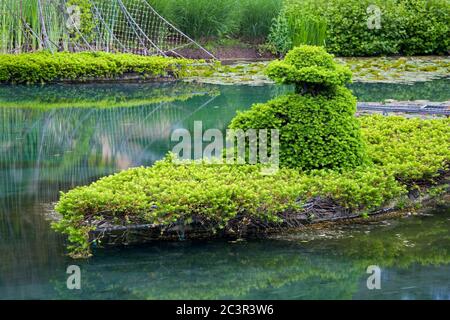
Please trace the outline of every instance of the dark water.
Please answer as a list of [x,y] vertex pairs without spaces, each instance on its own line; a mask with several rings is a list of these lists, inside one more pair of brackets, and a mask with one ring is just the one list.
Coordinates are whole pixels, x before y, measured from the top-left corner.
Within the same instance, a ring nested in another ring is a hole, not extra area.
[[[84,261],[75,261],[65,256],[64,239],[49,228],[47,216],[58,197],[59,190],[66,190],[129,167],[152,164],[171,149],[170,134],[174,128],[192,128],[194,120],[202,120],[204,128],[225,129],[237,110],[244,110],[256,102],[263,102],[289,89],[279,87],[213,86],[186,84],[150,85],[145,83],[124,85],[66,85],[38,87],[0,87],[0,299],[117,299],[215,298],[306,299],[317,298],[360,299],[450,299],[450,211],[439,207],[428,216],[415,217],[372,224],[282,236],[275,239],[233,243],[218,241],[195,243],[159,243],[142,247],[96,250],[94,258]],[[66,288],[66,268],[72,264],[80,265],[82,273],[82,290],[71,291]],[[366,270],[371,264],[381,267],[381,290],[368,290]],[[366,101],[381,94],[380,88],[358,85],[353,89]],[[434,100],[449,100],[448,82],[437,82],[435,87],[443,88]],[[398,86],[406,94],[415,95],[420,87]],[[383,98],[393,98],[389,92],[398,92],[391,88]]]

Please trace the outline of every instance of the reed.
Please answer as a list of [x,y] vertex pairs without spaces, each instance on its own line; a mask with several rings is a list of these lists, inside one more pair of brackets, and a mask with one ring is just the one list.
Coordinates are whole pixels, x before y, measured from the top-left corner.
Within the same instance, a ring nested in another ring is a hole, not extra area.
[[[42,29],[39,12],[38,0],[0,0],[0,53],[17,53],[37,50],[42,48],[41,40],[36,36],[41,34]],[[46,30],[50,41],[54,43],[59,43],[64,33],[64,22],[61,10],[57,2],[53,2],[49,3],[45,2],[43,6],[43,12],[46,23]]]

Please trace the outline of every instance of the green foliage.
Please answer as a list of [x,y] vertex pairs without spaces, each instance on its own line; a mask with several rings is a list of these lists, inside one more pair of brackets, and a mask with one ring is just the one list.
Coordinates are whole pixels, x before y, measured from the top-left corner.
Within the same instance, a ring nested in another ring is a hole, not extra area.
[[402,17],[401,28],[406,36],[400,41],[400,52],[408,55],[427,54],[448,54],[450,47],[450,23],[450,2],[447,0],[404,0],[399,3],[396,13],[398,16]]
[[[38,40],[34,35],[41,35],[42,25],[39,16],[39,4],[38,0],[0,0],[0,10],[1,14],[0,23],[0,53],[11,53],[30,52],[36,50],[41,50],[43,46],[42,39]],[[50,42],[67,50],[71,46],[68,44],[74,40],[80,40],[81,36],[74,30],[68,34],[66,24],[68,18],[66,10],[71,6],[75,5],[79,7],[81,12],[81,25],[79,28],[85,39],[92,41],[95,36],[93,31],[96,26],[91,8],[91,2],[88,0],[70,0],[66,1],[53,1],[49,6],[43,2],[46,24],[46,32]],[[11,12],[11,14],[2,14],[5,12]]]
[[383,117],[379,114],[378,116],[364,117],[362,122],[362,128],[370,157],[375,164],[381,166],[398,179],[408,184],[421,179],[431,179],[436,176],[439,170],[448,170],[450,163],[450,150],[449,146],[450,140],[450,119],[446,119],[430,121],[426,121],[416,118],[408,119],[397,116]]
[[[35,37],[24,37],[23,29],[27,30],[27,25],[32,28],[35,32],[39,33],[41,29],[41,24],[38,17],[38,2],[35,0],[25,0],[21,1],[13,0],[2,0],[0,3],[0,53],[6,53],[15,48],[24,47],[35,49],[40,48],[40,43]],[[50,37],[54,33],[61,35],[57,31],[62,29],[59,25],[55,24],[48,32]],[[11,11],[20,12],[23,20],[18,19],[17,15],[3,13]],[[53,8],[49,8],[49,16],[54,16],[55,13]]]
[[336,63],[333,59],[333,56],[327,53],[322,47],[303,45],[293,49],[288,53],[283,61],[274,61],[268,67],[266,72],[269,77],[279,83],[286,84],[296,84],[296,92],[303,92],[311,88],[315,91],[319,91],[328,88],[334,88],[345,84],[351,82],[351,71],[346,67]]
[[[327,49],[331,52],[343,56],[367,56],[389,54],[405,54],[409,55],[428,54],[444,54],[448,52],[450,43],[449,32],[450,1],[445,0],[333,0],[329,1],[321,0],[285,0],[285,8],[282,12],[288,21],[293,46],[303,43],[308,44],[321,44],[325,41]],[[380,28],[368,29],[368,20],[374,13],[367,10],[370,5],[375,5],[380,8],[381,12]],[[308,39],[312,34],[314,39]]]
[[272,21],[278,14],[282,6],[282,0],[242,0],[239,2],[240,6],[239,10],[240,16],[238,36],[246,40],[249,40],[253,42],[264,42],[270,31]]
[[72,80],[81,81],[92,78],[112,78],[119,77],[127,73],[135,73],[139,74],[144,78],[150,78],[162,76],[172,76],[177,77],[182,76],[187,69],[190,60],[160,57],[148,57],[130,54],[115,54],[99,52],[93,53],[69,53],[65,52],[52,54],[44,52],[13,55],[8,54],[0,55],[0,83],[40,83],[55,82],[63,80]]
[[283,13],[274,18],[272,24],[268,38],[268,44],[272,47],[271,51],[275,54],[277,53],[281,55],[285,55],[293,46],[292,38],[290,32],[288,22],[284,14]]
[[282,5],[282,0],[171,0],[151,0],[150,2],[160,13],[188,35],[197,39],[204,38],[226,38],[231,37],[244,38],[253,42],[263,40],[267,37],[271,24],[271,20],[276,17]]
[[256,104],[248,111],[238,114],[231,123],[230,128],[235,129],[278,129],[280,133],[280,164],[285,167],[298,168],[303,170],[320,169],[348,168],[357,166],[363,163],[366,158],[358,124],[354,116],[356,109],[356,99],[348,89],[342,86],[351,80],[351,73],[349,69],[336,63],[331,56],[321,47],[303,45],[295,48],[287,54],[284,60],[272,62],[268,67],[267,74],[273,79],[280,83],[295,84],[297,93],[280,97],[263,104]]
[[315,13],[315,10],[308,10],[303,6],[299,7],[288,3],[289,1],[285,1],[285,5],[276,19],[275,18],[267,41],[274,46],[276,52],[283,55],[293,47],[304,45],[309,45],[324,46],[325,44],[327,23],[325,19]]
[[80,187],[62,194],[56,209],[64,218],[52,226],[59,231],[68,234],[73,246],[70,250],[79,255],[87,255],[89,251],[88,231],[101,221],[119,225],[142,223],[153,223],[162,224],[181,223],[188,224],[195,218],[212,223],[214,230],[229,228],[232,222],[242,221],[246,218],[272,222],[278,222],[280,212],[301,212],[300,205],[314,197],[332,198],[340,205],[357,212],[369,212],[406,193],[412,181],[432,180],[438,170],[448,170],[450,161],[450,119],[429,120],[409,119],[398,117],[367,116],[359,119],[372,164],[344,171],[318,170],[307,172],[285,168],[270,176],[262,175],[258,165],[225,165],[188,162],[174,165],[172,155],[150,167],[130,169],[114,175],[100,179],[89,186]]
[[338,88],[332,99],[322,95],[317,96],[292,94],[280,97],[263,104],[256,104],[248,111],[240,113],[234,118],[230,126],[234,129],[280,129],[280,165],[285,167],[300,168],[304,170],[328,168],[345,168],[357,166],[363,162],[365,153],[359,132],[359,126],[354,117],[356,110],[356,100],[347,88]]
[[[220,1],[202,0],[190,1],[192,0],[164,0],[160,12],[184,32],[192,37],[197,38],[205,37],[205,38],[226,36],[237,32],[239,27],[238,18],[238,12],[235,7],[239,4],[237,0]],[[149,2],[154,4],[156,9],[159,10],[159,1]]]
[[[92,13],[92,3],[88,0],[68,0],[67,3],[67,7],[74,6],[79,6],[81,13],[80,19],[81,21],[81,25],[78,30],[87,40],[91,40],[94,36],[92,33],[95,27],[95,22],[94,17]],[[72,36],[78,39],[82,36],[74,30]]]

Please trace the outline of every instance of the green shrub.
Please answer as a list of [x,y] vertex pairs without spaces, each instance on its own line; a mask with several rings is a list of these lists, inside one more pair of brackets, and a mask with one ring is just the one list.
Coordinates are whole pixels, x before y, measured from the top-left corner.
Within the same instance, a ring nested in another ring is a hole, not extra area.
[[329,54],[321,47],[304,45],[295,48],[288,53],[283,61],[273,61],[268,67],[266,72],[269,77],[278,83],[283,84],[295,84],[297,93],[317,93],[345,85],[347,83],[351,82],[352,73],[348,68],[337,63],[333,60],[333,56]]
[[315,170],[308,172],[284,168],[271,176],[261,175],[259,165],[234,165],[202,164],[187,162],[183,164],[173,164],[171,155],[151,167],[130,169],[101,179],[88,186],[79,187],[62,194],[56,209],[63,217],[61,221],[53,224],[54,229],[69,235],[72,254],[85,255],[89,253],[88,233],[100,221],[120,225],[151,223],[166,225],[174,223],[189,224],[196,218],[212,223],[212,231],[230,227],[230,222],[243,221],[249,219],[277,222],[281,212],[299,212],[303,203],[317,196],[335,200],[338,204],[355,212],[369,212],[402,195],[406,195],[408,188],[414,188],[413,182],[426,180],[431,183],[439,170],[449,170],[450,158],[450,119],[427,120],[377,116],[366,116],[358,119],[361,124],[363,137],[368,146],[368,155],[373,160],[372,164],[340,172],[331,170]]
[[231,122],[230,129],[279,129],[280,135],[280,165],[285,167],[298,168],[305,170],[329,168],[330,169],[356,167],[364,162],[365,154],[358,124],[354,115],[356,111],[356,99],[344,85],[352,79],[350,70],[334,62],[333,57],[320,47],[308,46],[300,46],[289,52],[283,61],[272,62],[268,67],[267,74],[278,83],[295,84],[297,93],[280,97],[263,104],[256,104],[250,110],[238,114]]
[[[444,54],[448,53],[450,42],[449,31],[450,2],[445,0],[297,0],[285,0],[285,7],[282,13],[286,16],[290,36],[293,47],[300,44],[318,44],[313,42],[325,40],[327,51],[343,56],[364,56],[398,54],[416,55],[421,54]],[[370,5],[375,5],[381,9],[381,20],[380,28],[369,29],[367,23],[371,14],[367,10]]]
[[182,76],[191,60],[160,57],[148,57],[130,54],[114,54],[101,52],[91,53],[68,53],[64,52],[51,54],[47,52],[40,52],[38,53],[31,53],[14,55],[10,54],[0,55],[0,83],[42,83],[53,82],[61,80],[73,80],[82,81],[89,78],[112,78],[121,76],[127,73],[138,73],[144,78],[151,77],[166,76],[171,75],[175,77]]

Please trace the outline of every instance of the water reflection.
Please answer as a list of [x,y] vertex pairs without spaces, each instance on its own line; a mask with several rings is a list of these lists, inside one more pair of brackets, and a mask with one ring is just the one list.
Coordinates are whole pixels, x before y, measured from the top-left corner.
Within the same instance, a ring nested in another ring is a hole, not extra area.
[[[224,242],[160,244],[137,248],[99,250],[93,259],[82,262],[83,288],[79,293],[66,290],[66,266],[75,263],[64,255],[64,239],[51,230],[45,216],[57,199],[59,190],[66,190],[132,166],[149,165],[164,156],[171,147],[170,134],[174,128],[192,128],[195,120],[203,120],[203,127],[225,129],[237,110],[245,109],[255,102],[263,102],[290,89],[281,87],[214,86],[190,84],[164,84],[107,85],[0,87],[0,298],[137,298],[141,299],[182,298],[447,298],[449,293],[449,214],[413,219],[389,225],[365,226],[335,231],[328,237],[318,234],[305,238],[290,236],[279,239],[232,244]],[[386,290],[369,293],[365,287],[365,269],[368,264],[378,264],[386,269]],[[108,105],[115,108],[101,108]]]

